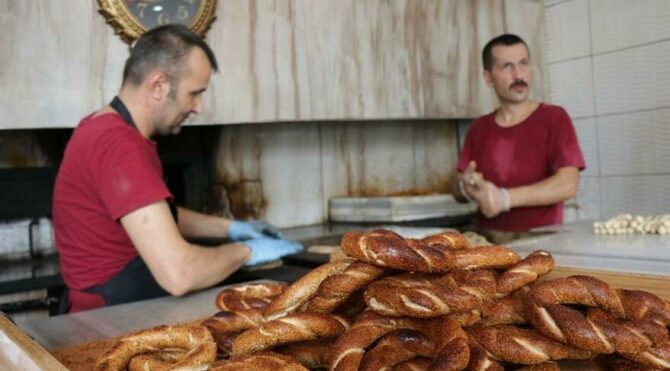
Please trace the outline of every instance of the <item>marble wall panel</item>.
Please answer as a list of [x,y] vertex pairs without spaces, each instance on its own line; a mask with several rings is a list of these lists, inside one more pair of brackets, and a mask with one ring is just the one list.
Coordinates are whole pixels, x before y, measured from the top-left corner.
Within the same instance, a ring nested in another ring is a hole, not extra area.
[[100,89],[104,66],[104,42],[107,38],[107,29],[97,12],[97,3],[66,0],[56,2],[46,1],[1,0],[0,5],[0,27],[3,31],[0,35],[0,87],[0,128],[18,128],[75,126],[81,117],[93,107],[101,103]]
[[456,126],[449,121],[423,121],[351,122],[297,123],[293,124],[279,123],[260,125],[229,125],[222,128],[216,160],[215,182],[226,187],[232,206],[248,216],[265,218],[281,226],[293,226],[319,223],[327,220],[328,202],[331,197],[344,196],[376,196],[398,194],[442,193],[449,192],[449,180],[457,161]]
[[667,68],[670,64],[670,41],[662,42],[595,56],[593,63],[597,113],[601,115],[666,107],[670,106],[670,76],[667,72]]
[[571,1],[563,2],[547,8],[545,13],[547,34],[546,41],[546,58],[549,63],[586,56],[591,53],[589,13],[589,0],[573,0]]
[[593,76],[590,58],[582,58],[554,64],[549,66],[550,86],[551,102],[564,107],[573,119],[593,116],[595,114],[594,99]]
[[414,162],[416,187],[419,191],[424,190],[428,192],[451,193],[450,179],[456,167],[458,159],[458,148],[457,127],[454,122],[448,121],[431,122],[419,122],[413,123],[414,131]]
[[226,187],[233,204],[237,202],[248,203],[252,209],[252,215],[247,216],[264,218],[281,227],[314,224],[323,220],[325,213],[322,207],[321,163],[318,125],[276,123],[267,125],[228,126],[222,129],[217,166],[216,180]]
[[652,43],[670,38],[670,2],[663,0],[632,1],[628,0],[591,0],[591,17],[593,48],[593,52],[597,54]]
[[597,122],[600,145],[600,154],[601,170],[603,175],[629,175],[670,173],[670,165],[667,160],[670,156],[670,109],[662,109],[598,117]]
[[324,193],[332,197],[343,196],[378,196],[405,191],[413,190],[416,182],[413,176],[413,132],[409,125],[401,126],[397,123],[367,123],[361,122],[356,125],[352,123],[346,123],[334,125],[322,124],[323,172]]
[[572,1],[573,0],[543,0],[546,7],[551,7],[557,5],[561,3]]
[[[541,2],[529,0],[432,0],[428,1],[292,0],[253,1],[228,0],[218,2],[217,18],[207,36],[220,62],[221,72],[214,76],[209,92],[205,95],[206,111],[189,123],[194,125],[278,121],[473,117],[490,111],[496,104],[494,95],[482,80],[479,54],[485,42],[506,30],[519,33],[529,38],[534,55],[541,56],[542,44],[537,41],[543,20]],[[76,0],[48,1],[0,0],[2,29],[12,29],[0,36],[2,97],[0,128],[74,127],[80,118],[108,102],[118,90],[128,48],[105,22],[94,1],[83,6]]]

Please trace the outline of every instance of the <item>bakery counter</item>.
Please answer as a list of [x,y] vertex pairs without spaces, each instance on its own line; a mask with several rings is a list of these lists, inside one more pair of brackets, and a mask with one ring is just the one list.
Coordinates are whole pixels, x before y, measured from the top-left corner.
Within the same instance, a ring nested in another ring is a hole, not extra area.
[[556,266],[581,268],[611,271],[660,275],[670,275],[670,235],[647,234],[613,235],[593,234],[593,221],[577,221],[558,226],[545,227],[533,230],[532,236],[508,243],[522,255],[538,249],[543,249],[548,251],[556,258]]
[[[37,320],[19,320],[15,323],[39,344],[47,350],[113,337],[132,331],[151,327],[163,324],[174,324],[192,321],[209,317],[218,311],[215,305],[215,298],[224,286],[207,289],[191,293],[182,297],[169,296],[64,315]],[[281,267],[267,273],[268,280],[292,282],[307,273],[308,269],[293,267]],[[252,280],[243,282],[260,282],[265,280]]]

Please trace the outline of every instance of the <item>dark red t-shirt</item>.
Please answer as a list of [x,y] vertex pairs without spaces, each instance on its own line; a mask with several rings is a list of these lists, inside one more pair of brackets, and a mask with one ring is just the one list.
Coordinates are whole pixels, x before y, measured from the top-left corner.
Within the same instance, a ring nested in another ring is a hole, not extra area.
[[119,221],[122,216],[149,204],[172,197],[163,180],[163,173],[155,142],[142,137],[136,129],[126,124],[118,114],[110,113],[96,117],[88,116],[81,121],[69,141],[56,179],[53,201],[53,220],[56,244],[59,255],[61,273],[71,292],[72,312],[98,305],[77,302],[81,290],[106,282],[139,254]]
[[[474,122],[468,131],[464,145],[459,158],[458,170],[462,172],[466,169],[470,161],[476,161],[478,171],[483,173],[484,178],[500,187],[511,188],[536,183],[554,174],[562,167],[576,167],[581,170],[586,167],[573,125],[566,111],[560,107],[541,103],[537,109],[524,121],[514,126],[506,128],[494,123],[495,112],[481,117]],[[546,206],[515,208],[494,218],[487,219],[481,214],[477,215],[476,224],[481,228],[509,231],[525,231],[536,227],[563,223],[563,202],[557,204]]]

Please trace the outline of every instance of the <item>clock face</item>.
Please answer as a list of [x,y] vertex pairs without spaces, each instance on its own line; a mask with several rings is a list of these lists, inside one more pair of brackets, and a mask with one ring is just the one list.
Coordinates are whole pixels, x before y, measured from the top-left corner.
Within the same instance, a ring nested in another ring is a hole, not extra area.
[[183,24],[202,37],[215,19],[216,4],[217,0],[98,0],[100,7],[99,11],[125,42],[131,43],[146,31],[158,26],[168,24]]
[[123,2],[134,18],[147,30],[161,25],[178,23],[190,27],[201,10],[202,0],[123,0]]

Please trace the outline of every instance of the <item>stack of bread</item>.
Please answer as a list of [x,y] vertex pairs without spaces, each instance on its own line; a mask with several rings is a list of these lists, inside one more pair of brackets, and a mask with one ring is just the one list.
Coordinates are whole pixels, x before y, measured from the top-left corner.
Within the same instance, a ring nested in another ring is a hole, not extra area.
[[222,291],[215,302],[221,311],[197,324],[159,327],[122,338],[98,360],[96,367],[101,370],[179,368],[218,370],[299,370],[314,369],[349,370],[559,370],[556,361],[564,359],[587,360],[596,358],[610,369],[632,370],[670,368],[670,342],[668,335],[670,304],[645,291],[616,289],[591,276],[576,276],[539,282],[538,278],[553,269],[554,261],[548,252],[536,251],[523,259],[511,249],[503,246],[473,246],[458,232],[448,232],[420,239],[407,239],[386,229],[366,233],[349,231],[342,239],[342,248],[347,257],[320,266],[289,286],[274,283],[245,285]]

